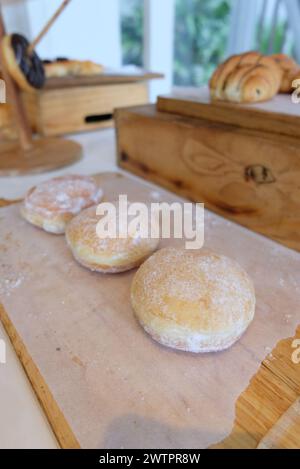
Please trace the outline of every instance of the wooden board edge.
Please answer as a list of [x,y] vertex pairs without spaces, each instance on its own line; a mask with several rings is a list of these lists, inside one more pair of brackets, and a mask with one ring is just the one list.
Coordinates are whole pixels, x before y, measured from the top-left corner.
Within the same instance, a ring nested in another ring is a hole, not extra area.
[[122,75],[112,74],[104,74],[96,76],[68,77],[54,77],[47,80],[43,89],[40,93],[44,91],[67,88],[78,87],[98,86],[115,85],[113,84],[127,85],[131,83],[146,82],[151,81],[149,80],[163,79],[164,75],[160,73],[145,72],[144,74],[127,74]]
[[21,199],[17,199],[11,200],[0,198],[0,208],[4,207],[21,202],[23,200]]
[[[269,112],[254,108],[241,109],[246,112],[239,112],[235,113],[236,109],[232,106],[238,106],[238,104],[222,103],[203,103],[199,101],[195,102],[189,99],[179,98],[169,96],[159,96],[157,100],[157,111],[184,117],[209,120],[209,121],[225,125],[231,125],[245,129],[251,130],[262,131],[272,134],[284,135],[296,138],[299,138],[300,134],[299,130],[300,116],[290,116],[286,114],[273,112]],[[270,126],[270,119],[272,119],[272,126]]]
[[44,380],[42,375],[34,363],[21,338],[10,319],[2,304],[0,302],[0,319],[9,338],[15,351],[40,403],[59,444],[62,449],[80,449],[79,443],[56,402],[48,386]]
[[[256,449],[261,440],[267,435],[272,428],[300,395],[300,364],[292,364],[292,354],[295,349],[292,346],[293,342],[300,339],[300,324],[297,329],[294,337],[280,340],[272,351],[262,362],[258,371],[251,379],[248,386],[237,399],[235,407],[235,420],[231,434],[223,440],[217,444],[212,446],[211,449]],[[290,369],[292,376],[286,379],[280,371],[283,367],[286,369],[288,354],[290,357]],[[279,449],[295,449],[300,447],[300,425],[298,425],[298,442],[287,443],[285,448]],[[264,414],[261,410],[262,408],[268,411]]]

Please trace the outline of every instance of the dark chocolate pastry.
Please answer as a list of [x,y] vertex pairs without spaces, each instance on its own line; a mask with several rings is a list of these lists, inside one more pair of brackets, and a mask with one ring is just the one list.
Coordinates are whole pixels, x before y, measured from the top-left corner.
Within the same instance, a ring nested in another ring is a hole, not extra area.
[[17,64],[18,64],[23,74],[30,86],[34,88],[39,89],[43,87],[45,83],[45,73],[43,63],[35,51],[28,53],[29,44],[28,40],[24,36],[15,33],[11,35],[11,46],[14,52]]

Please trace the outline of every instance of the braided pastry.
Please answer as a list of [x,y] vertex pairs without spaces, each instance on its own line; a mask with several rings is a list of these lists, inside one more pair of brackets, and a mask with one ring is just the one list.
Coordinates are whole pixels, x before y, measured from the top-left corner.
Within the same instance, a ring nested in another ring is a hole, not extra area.
[[282,70],[283,74],[282,80],[281,82],[280,93],[290,93],[292,90],[292,84],[295,79],[300,77],[300,67],[295,60],[288,56],[284,54],[275,54],[271,56]]
[[256,52],[249,52],[244,54],[232,56],[217,68],[210,81],[210,86],[212,99],[219,100],[231,101],[239,103],[253,103],[268,100],[275,96],[280,89],[283,72],[274,59],[271,57],[264,56]]

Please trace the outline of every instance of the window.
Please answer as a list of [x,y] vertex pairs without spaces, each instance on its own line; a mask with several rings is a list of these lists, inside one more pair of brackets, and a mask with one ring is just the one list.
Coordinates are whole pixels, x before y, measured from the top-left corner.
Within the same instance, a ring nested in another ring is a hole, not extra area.
[[280,0],[263,0],[261,3],[261,8],[258,15],[256,42],[256,48],[265,54],[279,53],[282,52],[291,55],[295,55],[294,44],[294,36],[289,26],[288,12],[284,3]]
[[[287,2],[283,0],[258,0],[254,2],[243,0],[174,0],[175,15],[174,26],[174,50],[169,52],[173,55],[173,70],[163,71],[173,77],[173,85],[178,86],[199,86],[207,82],[216,67],[229,54],[238,53],[256,49],[265,54],[269,54],[282,52],[295,57],[300,61],[300,47],[295,39],[300,33],[300,1]],[[123,64],[143,65],[144,0],[121,0],[122,10],[122,34]]]
[[124,65],[132,65],[143,66],[143,33],[144,15],[143,0],[121,0],[121,23],[122,45],[122,61]]
[[[196,86],[206,82],[215,67],[221,60],[225,53],[229,28],[230,4],[232,0],[175,0],[175,24],[174,65],[173,76],[175,85]],[[143,44],[144,4],[143,0],[121,0],[122,53],[123,64],[143,65]]]
[[228,40],[231,0],[211,0],[207,1],[199,0],[176,0],[175,31],[174,64],[174,84],[181,86],[197,86],[207,82],[217,64],[221,62],[225,54]]

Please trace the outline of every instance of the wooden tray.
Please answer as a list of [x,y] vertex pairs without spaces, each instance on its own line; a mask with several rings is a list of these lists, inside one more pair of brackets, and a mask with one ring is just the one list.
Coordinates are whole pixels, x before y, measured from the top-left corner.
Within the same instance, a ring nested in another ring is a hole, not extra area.
[[168,96],[162,96],[158,98],[157,107],[158,111],[172,113],[183,116],[198,118],[225,124],[230,124],[247,129],[270,132],[271,133],[289,135],[295,137],[300,137],[300,105],[294,104],[290,95],[278,95],[271,100],[266,102],[255,104],[239,104],[216,101],[212,101],[207,87],[203,87],[199,89],[184,89]]
[[[293,335],[300,318],[298,309],[300,294],[298,279],[300,255],[208,212],[206,214],[206,245],[237,259],[249,272],[255,282],[258,302],[256,319],[247,333],[237,345],[223,354],[195,355],[176,352],[160,346],[151,340],[140,328],[133,316],[129,300],[129,293],[133,272],[115,276],[104,276],[89,272],[76,264],[67,248],[63,237],[52,236],[27,224],[19,215],[19,205],[15,204],[0,210],[1,263],[0,268],[0,295],[3,306],[0,310],[1,319],[41,402],[57,437],[62,447],[143,448],[199,448],[218,442],[230,433],[234,420],[234,403],[259,368],[262,359],[267,356],[258,378],[237,404],[238,421],[232,436],[219,446],[226,447],[255,447],[269,429],[300,393],[299,366],[292,362],[292,341],[286,339],[277,352],[270,354],[279,339]],[[115,199],[119,193],[127,193],[130,200],[165,201],[173,202],[183,200],[153,186],[115,174],[105,174],[97,178],[108,200]]]
[[119,70],[106,70],[101,74],[93,76],[71,77],[57,77],[48,79],[45,85],[45,89],[54,89],[74,87],[91,86],[113,84],[131,83],[156,79],[160,79],[164,77],[164,75],[160,73],[156,73],[147,71],[135,67],[126,70],[126,68]]

